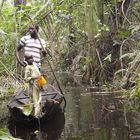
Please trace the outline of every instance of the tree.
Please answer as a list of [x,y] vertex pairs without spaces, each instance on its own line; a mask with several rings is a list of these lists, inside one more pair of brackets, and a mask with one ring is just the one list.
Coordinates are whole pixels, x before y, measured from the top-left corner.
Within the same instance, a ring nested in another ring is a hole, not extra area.
[[98,25],[97,21],[98,19],[96,13],[96,7],[95,2],[97,1],[86,0],[85,3],[85,16],[86,20],[85,25],[85,29],[87,33],[87,47],[88,49],[87,54],[87,58],[88,56],[90,60],[85,74],[83,78],[84,81],[90,82],[90,78],[92,78],[97,67],[98,67],[97,56],[96,51],[95,40],[95,36],[97,33],[98,29]]

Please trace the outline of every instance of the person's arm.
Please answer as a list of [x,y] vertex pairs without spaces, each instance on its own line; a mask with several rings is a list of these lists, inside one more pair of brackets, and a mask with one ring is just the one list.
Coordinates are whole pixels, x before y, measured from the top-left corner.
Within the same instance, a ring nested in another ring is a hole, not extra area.
[[20,50],[24,47],[24,45],[23,47],[20,43],[16,49],[16,57],[21,66],[24,66],[24,68],[27,64],[21,61],[19,55]]

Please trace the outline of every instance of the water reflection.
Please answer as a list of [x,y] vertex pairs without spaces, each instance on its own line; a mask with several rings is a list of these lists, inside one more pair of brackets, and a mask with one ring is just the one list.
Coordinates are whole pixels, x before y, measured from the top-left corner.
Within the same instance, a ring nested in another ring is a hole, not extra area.
[[39,126],[35,126],[34,124],[30,125],[26,125],[26,126],[24,125],[16,124],[11,120],[9,120],[8,126],[9,130],[13,137],[19,138],[25,140],[56,140],[60,139],[61,135],[62,131],[63,132],[65,120],[64,115],[64,113],[60,112],[61,113],[57,113],[55,117],[50,121],[44,124],[42,124]]
[[136,112],[129,113],[129,111],[125,111],[124,103],[123,99],[119,98],[120,94],[119,93],[107,92],[104,93],[100,92],[85,91],[85,89],[79,88],[70,88],[66,90],[65,95],[67,102],[67,106],[65,112],[65,119],[64,114],[56,115],[56,117],[53,121],[43,125],[39,128],[30,126],[16,126],[11,123],[9,126],[10,133],[17,138],[21,138],[25,140],[128,140],[131,138],[140,138],[140,133],[136,133],[131,130],[137,126],[137,128],[140,128],[140,113]]
[[123,105],[121,101],[116,98],[116,94],[118,96],[119,94],[108,93],[102,94],[103,93],[90,92],[83,90],[80,88],[73,88],[75,89],[70,89],[67,95],[66,95],[67,103],[66,116],[66,120],[64,134],[63,139],[66,140],[126,140],[128,139],[129,127],[125,125],[125,119],[123,109]]

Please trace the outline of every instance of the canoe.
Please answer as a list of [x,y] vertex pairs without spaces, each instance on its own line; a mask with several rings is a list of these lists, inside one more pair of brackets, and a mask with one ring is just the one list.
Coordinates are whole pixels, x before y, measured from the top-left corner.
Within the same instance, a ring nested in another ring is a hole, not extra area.
[[34,123],[38,122],[39,119],[40,123],[43,123],[50,120],[51,119],[55,116],[55,112],[61,111],[60,112],[64,110],[61,105],[63,101],[65,107],[65,100],[64,95],[63,95],[51,85],[48,85],[46,89],[43,91],[41,91],[41,98],[42,96],[41,105],[42,115],[38,118],[37,118],[30,114],[27,115],[23,112],[22,107],[26,106],[29,102],[29,96],[26,90],[19,90],[18,92],[14,93],[14,95],[11,99],[8,104],[8,108],[10,113],[10,117],[14,120],[19,123]]

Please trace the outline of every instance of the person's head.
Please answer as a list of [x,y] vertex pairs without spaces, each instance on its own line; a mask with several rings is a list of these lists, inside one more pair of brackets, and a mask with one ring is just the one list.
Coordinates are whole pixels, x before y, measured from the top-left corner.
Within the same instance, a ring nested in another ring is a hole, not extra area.
[[27,55],[25,55],[25,61],[29,64],[27,65],[32,65],[33,63],[33,59],[32,55],[25,54]]
[[37,34],[39,30],[39,26],[38,25],[34,25],[34,26],[29,27],[29,33],[31,37],[36,39],[37,38]]

